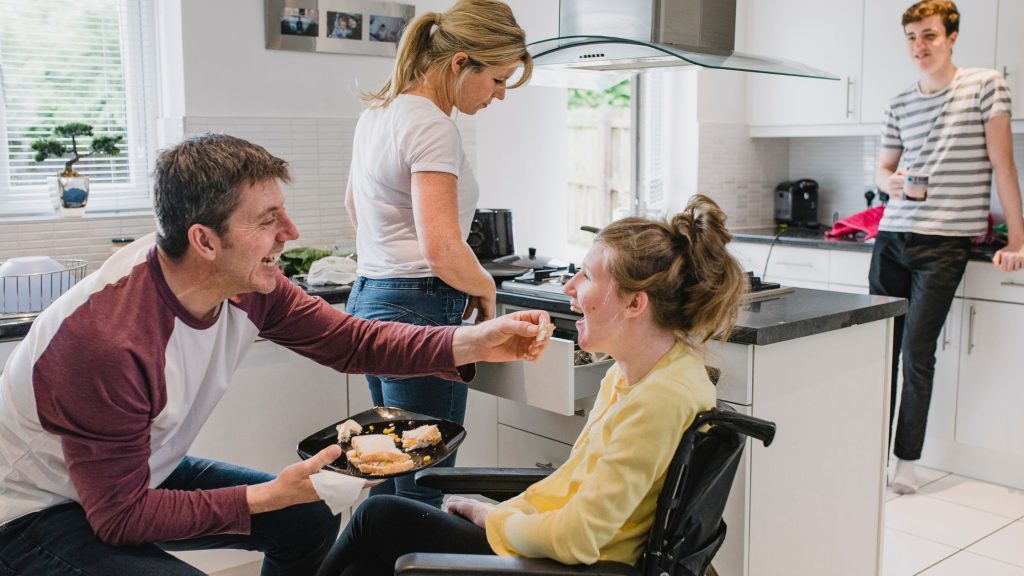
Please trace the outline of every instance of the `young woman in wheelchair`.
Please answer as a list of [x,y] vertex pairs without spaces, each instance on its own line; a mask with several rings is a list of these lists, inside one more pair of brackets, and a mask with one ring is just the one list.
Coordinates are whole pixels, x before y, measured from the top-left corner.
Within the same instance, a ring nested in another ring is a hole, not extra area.
[[710,198],[695,195],[684,211],[665,221],[626,217],[601,229],[580,270],[564,288],[575,311],[583,316],[577,323],[579,344],[584,351],[608,353],[615,361],[603,379],[594,407],[566,463],[513,499],[494,505],[452,495],[444,512],[412,500],[391,496],[372,496],[359,507],[321,569],[322,575],[392,575],[396,559],[409,552],[437,552],[547,557],[568,564],[590,564],[602,559],[634,564],[640,556],[649,533],[666,470],[683,433],[698,413],[715,407],[715,393],[698,350],[710,337],[727,333],[734,324],[746,283],[741,267],[725,248],[731,237],[725,226],[726,216]]

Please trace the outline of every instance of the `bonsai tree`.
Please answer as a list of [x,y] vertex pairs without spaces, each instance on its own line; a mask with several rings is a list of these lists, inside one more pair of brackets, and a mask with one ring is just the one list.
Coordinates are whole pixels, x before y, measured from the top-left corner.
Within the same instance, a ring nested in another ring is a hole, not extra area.
[[[71,144],[70,151],[74,156],[65,163],[65,170],[59,175],[63,177],[80,176],[73,168],[74,164],[83,158],[95,155],[105,155],[116,156],[120,151],[117,144],[122,140],[122,136],[93,136],[93,126],[82,123],[69,123],[54,127],[53,133],[56,137],[71,138]],[[56,138],[48,138],[35,141],[30,147],[37,152],[34,158],[36,162],[41,162],[50,157],[62,157],[68,153],[68,147],[61,141]],[[78,151],[78,141],[79,137],[91,137],[91,152],[83,154]]]

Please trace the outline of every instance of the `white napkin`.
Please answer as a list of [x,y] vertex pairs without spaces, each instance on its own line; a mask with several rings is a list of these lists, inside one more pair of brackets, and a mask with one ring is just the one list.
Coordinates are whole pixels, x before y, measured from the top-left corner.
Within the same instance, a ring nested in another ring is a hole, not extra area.
[[324,500],[333,514],[337,515],[356,502],[365,483],[363,479],[350,476],[327,470],[322,470],[313,474],[309,477],[317,494]]
[[356,278],[357,263],[349,258],[333,256],[329,256],[312,262],[306,280],[309,285],[316,286],[329,284],[344,285],[353,283]]

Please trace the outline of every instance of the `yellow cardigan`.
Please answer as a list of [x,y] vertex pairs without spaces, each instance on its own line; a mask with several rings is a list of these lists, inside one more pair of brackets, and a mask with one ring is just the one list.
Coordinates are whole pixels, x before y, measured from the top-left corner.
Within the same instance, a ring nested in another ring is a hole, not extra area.
[[680,340],[641,381],[629,387],[618,364],[613,365],[603,379],[594,408],[567,461],[554,472],[518,496],[497,506],[487,516],[486,535],[495,554],[552,558],[566,564],[591,564],[602,559],[634,564],[640,557],[654,518],[657,501],[668,465],[683,433],[697,414],[715,405],[715,391],[700,357]]

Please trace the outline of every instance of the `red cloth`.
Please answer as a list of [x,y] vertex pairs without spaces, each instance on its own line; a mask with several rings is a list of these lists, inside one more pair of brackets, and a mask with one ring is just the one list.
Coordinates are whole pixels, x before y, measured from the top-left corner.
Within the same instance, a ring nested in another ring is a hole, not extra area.
[[837,221],[833,226],[831,230],[825,232],[825,237],[838,237],[856,234],[858,232],[866,232],[866,239],[870,239],[875,237],[878,231],[878,227],[883,215],[885,206],[876,206]]

